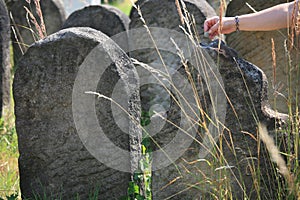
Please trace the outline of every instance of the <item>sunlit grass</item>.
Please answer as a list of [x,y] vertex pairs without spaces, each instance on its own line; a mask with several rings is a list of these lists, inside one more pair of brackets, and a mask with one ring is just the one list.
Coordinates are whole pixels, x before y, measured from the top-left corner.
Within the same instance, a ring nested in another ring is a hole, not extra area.
[[130,0],[124,0],[123,2],[119,3],[113,3],[112,5],[118,8],[127,15],[129,16],[132,6],[132,4]]
[[13,194],[19,194],[19,178],[18,161],[19,151],[18,153],[17,135],[15,129],[15,127],[10,124],[7,123],[2,119],[0,123],[0,197],[4,198]]

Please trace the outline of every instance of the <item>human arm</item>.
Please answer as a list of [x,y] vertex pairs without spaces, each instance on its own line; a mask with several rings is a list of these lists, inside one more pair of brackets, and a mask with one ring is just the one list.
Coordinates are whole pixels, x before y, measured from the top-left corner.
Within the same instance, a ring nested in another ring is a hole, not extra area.
[[[298,10],[298,3],[295,3],[296,1],[292,2],[277,5],[261,11],[254,13],[242,15],[238,17],[239,21],[239,31],[269,31],[284,28],[291,26],[294,7],[296,5],[295,14]],[[218,16],[207,19],[204,24],[204,31],[209,33],[210,38],[212,38],[219,34],[220,21]],[[235,17],[222,17],[222,27],[221,34],[227,34],[236,31],[236,24]]]

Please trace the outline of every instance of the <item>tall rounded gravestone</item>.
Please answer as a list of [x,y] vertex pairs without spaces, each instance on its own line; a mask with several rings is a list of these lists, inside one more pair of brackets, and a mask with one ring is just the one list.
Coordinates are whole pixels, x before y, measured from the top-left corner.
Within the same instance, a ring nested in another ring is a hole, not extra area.
[[[226,38],[227,44],[238,51],[241,56],[258,66],[264,71],[269,81],[269,96],[271,107],[281,112],[287,112],[288,110],[287,102],[289,83],[288,76],[291,75],[291,90],[294,95],[299,83],[296,76],[299,60],[296,55],[296,50],[291,50],[292,66],[288,67],[289,62],[287,53],[286,52],[286,41],[288,38],[287,29],[281,29],[281,30],[262,32],[241,32],[229,34]],[[234,0],[229,3],[227,9],[226,16],[235,16],[255,12],[245,3],[247,3],[256,10],[259,11],[281,3],[287,3],[283,0],[269,1],[258,1],[252,0],[248,1],[244,0]],[[274,72],[272,54],[272,39],[274,40],[276,57],[276,75],[275,80],[273,74]]]
[[109,98],[124,98],[123,105],[131,117],[139,122],[139,98],[135,70],[126,54],[111,40],[105,34],[90,28],[81,27],[65,29],[47,37],[31,46],[22,58],[16,71],[14,83],[15,113],[20,155],[19,161],[21,193],[24,198],[32,198],[37,195],[46,195],[51,198],[73,199],[78,197],[82,199],[88,199],[90,195],[96,192],[100,199],[119,199],[127,194],[128,183],[131,179],[131,175],[137,165],[139,152],[139,130],[136,125],[131,123],[127,115],[118,120],[113,115],[116,110],[112,108],[112,103],[106,99],[100,99],[86,92],[97,92]]

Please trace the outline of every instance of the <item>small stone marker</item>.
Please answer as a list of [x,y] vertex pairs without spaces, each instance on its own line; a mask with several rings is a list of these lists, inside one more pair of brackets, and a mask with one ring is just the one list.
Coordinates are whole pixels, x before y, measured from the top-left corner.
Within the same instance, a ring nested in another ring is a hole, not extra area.
[[[286,98],[288,98],[288,76],[289,72],[288,67],[288,60],[285,48],[285,41],[288,37],[286,28],[281,30],[262,32],[245,32],[233,33],[226,36],[226,41],[229,46],[237,50],[242,57],[261,68],[265,73],[269,81],[269,96],[271,107],[281,112],[287,113],[288,109]],[[235,16],[255,12],[245,3],[247,3],[257,11],[259,11],[281,3],[287,3],[283,0],[269,1],[258,1],[252,0],[248,1],[244,0],[233,0],[228,4],[226,16]],[[299,57],[297,61],[296,51],[292,50],[291,53],[292,63],[291,70],[291,86],[293,95],[295,94],[299,84],[296,77],[296,72],[299,61]],[[275,84],[273,73],[274,72],[272,54],[272,44],[271,39],[273,39],[275,44],[276,62],[276,73]]]
[[10,23],[8,14],[6,6],[4,0],[1,0],[0,3],[0,60],[1,64],[0,71],[0,116],[2,116],[2,110],[3,106],[9,106],[11,97],[10,95],[11,87],[11,76],[10,69],[11,71],[10,54]]
[[[15,75],[14,84],[16,127],[18,135],[20,156],[19,160],[20,178],[20,184],[23,197],[32,198],[36,195],[45,195],[49,198],[74,199],[74,198],[87,199],[96,192],[100,199],[119,199],[127,194],[128,185],[132,172],[136,170],[140,152],[139,130],[135,124],[128,120],[128,115],[122,116],[121,121],[114,120],[111,101],[99,98],[85,92],[98,92],[112,99],[116,94],[123,95],[125,109],[134,119],[139,124],[139,95],[135,70],[126,54],[111,40],[104,34],[91,28],[79,27],[66,29],[53,34],[31,46],[21,60]],[[121,85],[114,88],[117,83]],[[123,129],[118,125],[123,124]]]
[[[23,6],[25,6],[30,10],[40,25],[40,19],[37,14],[35,5],[33,0],[29,5],[26,0],[15,0],[17,1],[12,1],[8,4],[8,8],[11,13],[13,18],[12,23],[15,30],[12,34],[11,38],[13,43],[14,55],[15,66],[22,55],[22,54],[26,52],[27,48],[33,43],[39,39],[37,35],[38,31],[36,30],[35,25],[31,22],[31,18],[28,16],[27,18],[27,13]],[[43,18],[46,28],[47,36],[59,30],[66,18],[64,8],[61,0],[42,0],[40,2]],[[30,25],[28,24],[28,20],[30,21]],[[17,41],[16,36],[18,39]]]

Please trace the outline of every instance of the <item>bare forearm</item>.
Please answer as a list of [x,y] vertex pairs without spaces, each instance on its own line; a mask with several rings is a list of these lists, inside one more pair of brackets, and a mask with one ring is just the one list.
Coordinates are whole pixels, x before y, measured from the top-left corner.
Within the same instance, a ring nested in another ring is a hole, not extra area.
[[[239,22],[239,27],[238,25],[239,30],[244,31],[269,31],[283,28],[287,28],[291,26],[293,22],[292,18],[293,14],[297,17],[298,9],[298,1],[293,1],[293,2],[281,4],[255,13],[247,14],[238,16]],[[208,33],[211,39],[220,33],[224,34],[228,34],[233,32],[237,30],[237,26],[235,17],[225,17],[220,21],[219,17],[215,16],[206,20],[204,23],[204,31]],[[219,26],[222,21],[222,28],[220,32]]]
[[[256,13],[249,14],[243,15],[239,17],[239,27],[241,31],[267,31],[279,29],[288,27],[291,25],[292,21],[292,17],[294,6],[295,5],[297,6],[294,1],[289,3],[281,4],[261,11]],[[296,10],[295,14],[296,14],[298,9],[296,6]]]

